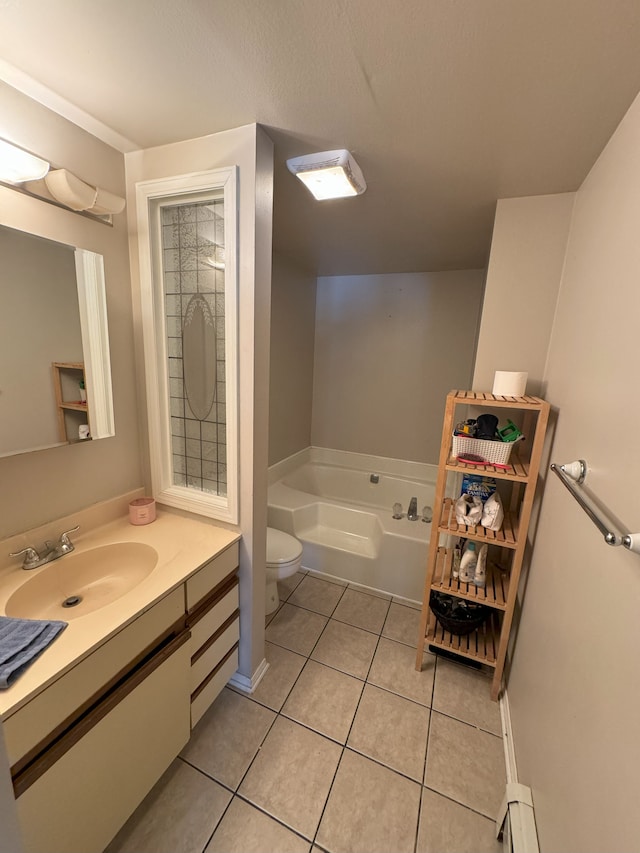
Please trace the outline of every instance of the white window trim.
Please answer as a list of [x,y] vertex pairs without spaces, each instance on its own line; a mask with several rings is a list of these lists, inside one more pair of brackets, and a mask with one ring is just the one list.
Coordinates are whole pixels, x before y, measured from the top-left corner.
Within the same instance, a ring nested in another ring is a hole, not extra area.
[[[237,198],[237,166],[142,182],[136,184],[141,303],[151,475],[153,496],[161,503],[237,525],[239,516],[238,497],[238,323]],[[159,202],[164,198],[220,190],[224,191],[225,263],[225,334],[227,477],[227,497],[219,496],[172,484],[172,464],[170,414],[165,325],[164,296],[159,241],[154,239],[155,217],[159,217]]]

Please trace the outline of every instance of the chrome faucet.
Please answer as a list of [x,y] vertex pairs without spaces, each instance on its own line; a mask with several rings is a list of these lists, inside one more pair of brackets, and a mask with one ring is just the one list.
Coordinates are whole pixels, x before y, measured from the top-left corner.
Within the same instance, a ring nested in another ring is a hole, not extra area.
[[72,529],[61,534],[58,541],[55,545],[49,540],[44,543],[44,547],[41,554],[36,548],[29,546],[17,552],[10,553],[9,556],[18,556],[24,554],[22,569],[27,570],[31,570],[58,559],[74,550],[74,546],[69,538],[69,534],[79,530],[79,525]]
[[407,519],[411,521],[417,521],[419,517],[417,507],[417,497],[413,497],[410,499],[409,506],[407,512]]

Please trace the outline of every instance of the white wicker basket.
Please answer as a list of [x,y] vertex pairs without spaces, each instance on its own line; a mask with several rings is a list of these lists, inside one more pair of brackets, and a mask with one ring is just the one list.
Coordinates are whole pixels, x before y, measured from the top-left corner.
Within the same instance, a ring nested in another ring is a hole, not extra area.
[[490,464],[508,464],[514,442],[507,442],[478,439],[463,435],[453,435],[452,454],[453,458],[466,454],[471,454],[480,456]]

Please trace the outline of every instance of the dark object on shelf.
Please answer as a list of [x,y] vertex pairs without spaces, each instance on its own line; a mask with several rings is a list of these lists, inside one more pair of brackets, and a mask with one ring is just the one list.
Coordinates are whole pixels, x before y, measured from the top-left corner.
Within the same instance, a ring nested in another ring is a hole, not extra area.
[[500,436],[497,435],[498,419],[497,417],[488,413],[486,414],[481,414],[477,419],[476,434],[476,438],[487,440],[501,440]]
[[443,628],[453,634],[463,636],[471,633],[482,625],[492,612],[490,607],[461,599],[442,593],[432,591],[430,597],[430,608]]
[[441,647],[429,644],[428,649],[429,651],[445,659],[478,671],[482,671],[483,667],[479,661],[460,656]]
[[454,434],[459,435],[466,435],[470,437],[476,437],[476,423],[477,423],[475,419],[468,419],[458,423],[454,432]]

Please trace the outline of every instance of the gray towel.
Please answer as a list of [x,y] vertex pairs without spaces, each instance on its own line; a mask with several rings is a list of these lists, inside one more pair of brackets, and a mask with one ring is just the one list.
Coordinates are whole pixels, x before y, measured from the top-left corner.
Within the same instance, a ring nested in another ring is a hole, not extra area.
[[69,624],[61,621],[28,620],[5,617],[0,617],[0,689],[7,689],[19,676],[58,635]]

